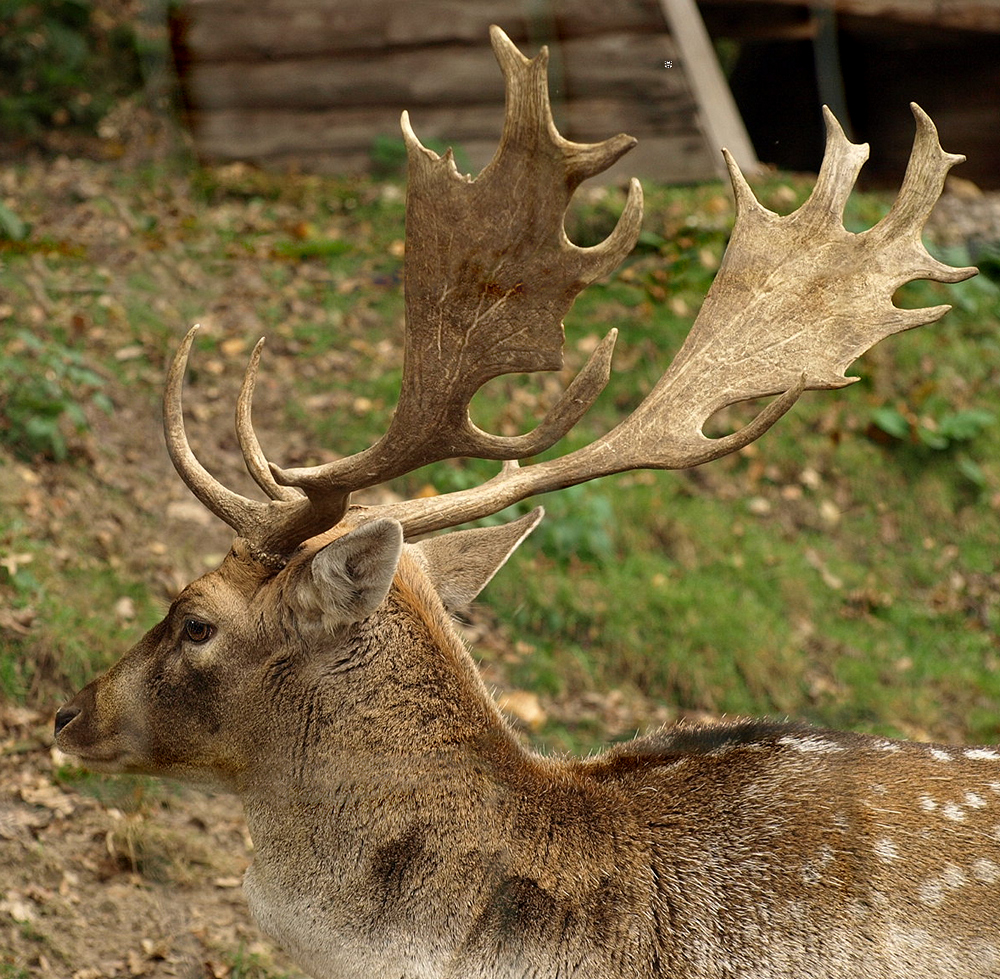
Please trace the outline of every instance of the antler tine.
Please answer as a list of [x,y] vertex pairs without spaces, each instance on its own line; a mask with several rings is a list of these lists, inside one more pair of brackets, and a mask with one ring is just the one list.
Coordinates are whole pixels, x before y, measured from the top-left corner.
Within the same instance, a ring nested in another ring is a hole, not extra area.
[[[347,511],[349,495],[328,495],[318,504],[284,487],[274,487],[277,493],[269,503],[264,503],[244,497],[226,488],[205,469],[191,450],[184,426],[182,396],[183,382],[191,349],[199,326],[195,325],[188,331],[169,368],[163,399],[164,428],[167,447],[172,463],[184,482],[204,506],[231,527],[246,541],[252,554],[264,563],[280,567],[298,544],[336,524]],[[242,385],[238,406],[237,430],[247,467],[252,474],[264,466],[264,456],[250,425],[249,408],[261,345],[260,341],[256,347]]]
[[261,489],[273,500],[295,501],[303,497],[300,492],[289,487],[281,486],[275,482],[267,461],[252,425],[251,413],[253,396],[260,363],[261,352],[265,341],[262,336],[253,349],[244,377],[237,402],[236,419],[236,433],[247,470]]
[[164,432],[169,455],[176,471],[198,500],[208,509],[244,537],[249,537],[259,521],[263,505],[231,491],[215,479],[201,464],[191,449],[184,426],[182,397],[183,383],[191,348],[200,325],[196,324],[188,331],[169,368],[163,399]]
[[[844,376],[847,367],[884,336],[939,319],[950,306],[902,310],[892,305],[892,295],[901,284],[920,277],[955,283],[977,273],[974,268],[952,268],[930,257],[920,240],[921,228],[941,191],[947,169],[964,158],[943,152],[929,118],[916,106],[917,131],[908,171],[894,208],[878,225],[858,235],[847,232],[842,223],[843,209],[868,149],[851,143],[827,109],[827,150],[813,195],[795,213],[782,217],[759,204],[730,155],[724,151],[733,184],[738,215],[724,261],[689,336],[665,374],[632,415],[594,443],[560,458],[524,467],[508,464],[496,477],[476,489],[379,508],[401,520],[413,536],[491,514],[522,499],[617,472],[642,468],[687,468],[739,449],[761,435],[793,404],[803,390],[839,388],[857,379]],[[701,429],[719,408],[750,399],[780,394],[746,427],[721,439],[708,438]]]

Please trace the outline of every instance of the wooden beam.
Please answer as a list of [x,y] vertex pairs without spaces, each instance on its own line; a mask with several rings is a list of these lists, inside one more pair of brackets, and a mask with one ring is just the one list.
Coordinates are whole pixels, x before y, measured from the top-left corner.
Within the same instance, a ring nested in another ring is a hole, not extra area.
[[[674,42],[681,53],[681,64],[694,95],[705,136],[712,148],[719,151],[724,147],[730,151],[745,175],[750,175],[760,170],[760,165],[728,85],[723,75],[710,40],[694,0],[659,0]],[[718,158],[719,176],[726,174],[720,151]]]
[[895,23],[901,26],[910,24],[993,33],[1000,32],[1000,2],[996,0],[699,0],[702,4],[729,7],[746,7],[752,9],[776,3],[804,8],[817,6],[830,8],[839,14],[851,14]]

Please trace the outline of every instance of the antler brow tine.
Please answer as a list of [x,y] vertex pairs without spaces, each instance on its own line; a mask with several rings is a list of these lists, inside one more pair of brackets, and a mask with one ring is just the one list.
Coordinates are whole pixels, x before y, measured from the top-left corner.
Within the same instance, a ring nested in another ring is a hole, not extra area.
[[276,483],[252,425],[251,409],[262,349],[265,341],[262,336],[253,349],[244,377],[237,402],[236,419],[236,431],[239,444],[248,471],[260,488],[273,500],[295,501],[301,498],[302,494],[295,490]]
[[188,331],[169,368],[163,399],[164,431],[168,452],[175,469],[192,492],[210,511],[228,524],[242,536],[246,536],[256,524],[260,505],[228,489],[211,475],[198,460],[190,446],[184,425],[182,391],[191,348],[201,324],[196,324]]

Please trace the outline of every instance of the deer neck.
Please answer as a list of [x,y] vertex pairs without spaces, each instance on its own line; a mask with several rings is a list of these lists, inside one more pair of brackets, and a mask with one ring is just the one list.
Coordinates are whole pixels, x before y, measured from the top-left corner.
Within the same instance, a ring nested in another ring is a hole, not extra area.
[[481,797],[492,783],[516,783],[531,759],[502,718],[459,635],[430,585],[415,567],[403,567],[382,609],[348,637],[330,635],[327,649],[312,651],[301,665],[275,664],[276,681],[263,724],[254,737],[256,756],[239,791],[249,812],[269,823],[298,822],[303,812],[351,797],[351,807],[333,807],[327,822],[345,830],[370,818],[364,814],[393,812],[409,819],[433,787],[446,784],[450,796]]

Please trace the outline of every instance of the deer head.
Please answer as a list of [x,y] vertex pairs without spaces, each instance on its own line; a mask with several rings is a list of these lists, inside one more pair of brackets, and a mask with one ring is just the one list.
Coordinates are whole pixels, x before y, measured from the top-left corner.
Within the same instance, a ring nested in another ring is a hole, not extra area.
[[[931,120],[914,104],[917,134],[903,186],[889,215],[865,233],[847,233],[841,213],[868,148],[850,143],[828,111],[826,153],[813,195],[794,214],[780,217],[761,206],[727,153],[738,215],[726,258],[682,350],[637,410],[593,444],[548,461],[520,464],[560,441],[609,381],[614,329],[534,431],[514,438],[486,433],[471,423],[468,404],[481,386],[500,374],[560,369],[564,317],[578,292],[616,267],[638,239],[643,197],[635,180],[614,233],[593,248],[577,248],[563,233],[563,215],[577,185],[619,159],[635,142],[625,135],[587,146],[564,140],[551,121],[544,51],[529,62],[496,27],[492,42],[508,86],[504,128],[496,157],[474,181],[419,142],[403,114],[408,160],[405,361],[399,404],[384,436],[363,452],[316,467],[284,470],[266,459],[251,426],[251,403],[262,347],[254,349],[238,401],[235,426],[247,467],[267,500],[239,496],[215,480],[193,455],[184,431],[181,389],[195,330],[188,333],[168,373],[164,404],[166,440],[175,468],[199,500],[234,529],[237,539],[220,567],[185,588],[160,624],[56,714],[56,743],[94,768],[220,780],[241,794],[257,850],[245,887],[258,921],[317,976],[426,976],[995,975],[1000,968],[994,919],[981,903],[1000,878],[1000,853],[952,873],[931,847],[919,870],[888,880],[921,803],[910,778],[973,778],[947,829],[969,831],[1000,790],[992,752],[949,754],[947,770],[923,749],[762,723],[654,735],[587,762],[546,760],[521,748],[492,703],[448,615],[473,599],[542,516],[540,510],[506,526],[424,535],[485,517],[528,497],[624,470],[693,467],[739,449],[762,435],[806,390],[844,387],[846,368],[878,340],[941,317],[949,307],[903,310],[891,304],[896,288],[917,277],[955,283],[975,273],[936,262],[920,243],[921,228],[958,156],[942,152]],[[500,462],[498,474],[475,489],[371,507],[352,505],[351,494],[438,460],[468,456]],[[706,420],[722,406],[769,395],[774,400],[742,430],[715,440],[702,433]],[[922,938],[961,890],[967,920],[948,946]],[[892,792],[910,795],[901,835],[871,830],[868,807],[892,806]],[[926,796],[940,814],[956,788],[928,780]],[[864,780],[864,801],[843,802],[841,779]],[[846,851],[865,832],[867,863]]]

